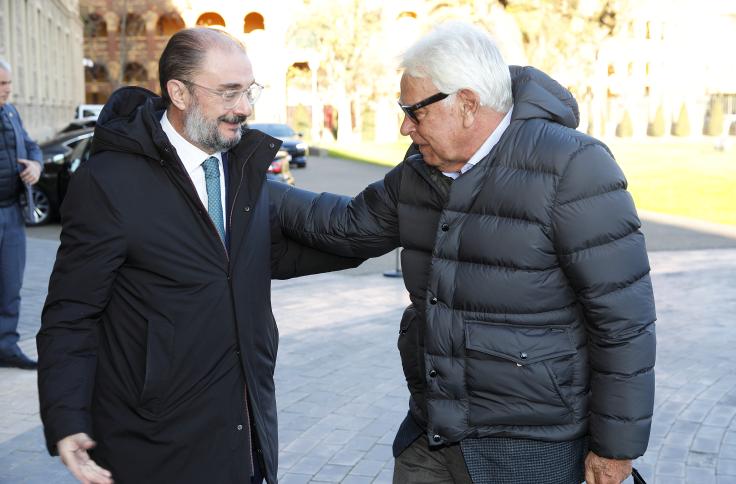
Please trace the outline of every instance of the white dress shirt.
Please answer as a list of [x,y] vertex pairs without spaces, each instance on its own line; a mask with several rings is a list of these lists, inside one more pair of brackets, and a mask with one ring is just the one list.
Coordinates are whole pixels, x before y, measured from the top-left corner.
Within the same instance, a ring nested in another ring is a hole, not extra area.
[[444,175],[449,177],[455,179],[469,170],[474,167],[477,163],[488,155],[492,149],[498,142],[503,134],[510,124],[510,121],[513,109],[513,104],[511,108],[496,128],[476,152],[460,170],[459,172],[443,172]]
[[206,190],[205,174],[202,165],[211,155],[219,159],[218,167],[220,174],[220,191],[223,214],[227,217],[225,195],[225,183],[221,152],[208,154],[192,144],[179,134],[170,122],[165,111],[160,122],[164,132],[175,149],[185,168],[205,208],[208,208],[208,198]]

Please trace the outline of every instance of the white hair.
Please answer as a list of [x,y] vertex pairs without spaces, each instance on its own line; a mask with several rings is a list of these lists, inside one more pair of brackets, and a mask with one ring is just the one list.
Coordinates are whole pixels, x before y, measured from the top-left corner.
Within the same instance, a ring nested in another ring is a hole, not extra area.
[[441,92],[451,94],[463,89],[469,89],[478,94],[481,104],[501,113],[507,113],[512,105],[512,93],[509,69],[495,43],[486,32],[465,22],[452,21],[440,25],[418,40],[403,53],[400,64],[406,75],[417,78],[429,78]]
[[9,73],[12,73],[10,64],[6,61],[4,59],[0,58],[0,69],[4,70]]

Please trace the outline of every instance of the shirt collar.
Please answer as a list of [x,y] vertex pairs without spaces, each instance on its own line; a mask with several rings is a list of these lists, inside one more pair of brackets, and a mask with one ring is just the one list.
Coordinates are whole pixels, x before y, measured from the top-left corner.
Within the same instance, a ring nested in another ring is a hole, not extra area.
[[444,175],[449,177],[455,179],[475,166],[480,161],[488,155],[493,148],[498,142],[505,131],[509,127],[513,109],[513,104],[512,106],[498,125],[480,147],[468,161],[460,170],[459,172],[443,172]]
[[165,111],[160,122],[164,132],[175,149],[184,166],[189,174],[199,167],[206,160],[211,156],[217,157],[219,161],[222,162],[222,156],[221,152],[209,154],[187,141],[173,126],[168,119],[168,111]]

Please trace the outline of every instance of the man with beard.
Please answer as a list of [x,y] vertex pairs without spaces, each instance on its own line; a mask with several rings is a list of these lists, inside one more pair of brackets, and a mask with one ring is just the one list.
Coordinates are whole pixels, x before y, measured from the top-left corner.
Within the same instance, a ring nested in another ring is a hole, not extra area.
[[265,174],[281,143],[260,132],[242,128],[261,91],[242,44],[224,32],[199,28],[180,31],[170,39],[159,62],[162,98],[142,88],[126,87],[114,93],[101,113],[96,127],[92,158],[75,174],[62,210],[61,245],[51,278],[37,341],[39,354],[39,394],[47,447],[52,455],[57,453],[75,477],[85,483],[144,483],[149,482],[212,483],[276,482],[278,443],[273,375],[278,335],[270,304],[270,280],[355,266],[358,260],[326,255],[284,239],[272,213]]

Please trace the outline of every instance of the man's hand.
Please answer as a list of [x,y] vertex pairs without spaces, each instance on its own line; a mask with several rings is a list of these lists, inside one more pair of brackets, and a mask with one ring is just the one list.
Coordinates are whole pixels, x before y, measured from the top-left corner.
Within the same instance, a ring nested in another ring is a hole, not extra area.
[[78,433],[66,437],[58,442],[57,447],[61,460],[73,475],[83,484],[112,484],[113,480],[110,472],[98,466],[88,455],[87,450],[93,448],[96,444],[86,433]]
[[620,460],[603,458],[590,451],[585,459],[585,479],[587,484],[619,484],[625,480],[631,473],[632,469],[632,464],[631,460]]
[[20,173],[20,177],[23,182],[28,184],[33,185],[37,183],[40,177],[41,172],[41,168],[40,163],[32,160],[22,159],[16,160],[24,167]]

